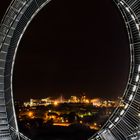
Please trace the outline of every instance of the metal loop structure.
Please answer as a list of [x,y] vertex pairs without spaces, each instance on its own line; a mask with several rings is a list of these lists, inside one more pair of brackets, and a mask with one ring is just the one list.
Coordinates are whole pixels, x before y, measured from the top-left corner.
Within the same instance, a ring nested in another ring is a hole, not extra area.
[[[23,35],[29,24],[39,11],[47,4],[52,0],[13,0],[10,5],[1,23],[0,28],[0,140],[29,140],[28,138],[19,132],[18,127],[14,105],[13,92],[12,85],[14,62],[15,62],[16,54],[20,41]],[[130,49],[130,55],[131,59],[130,64],[130,71],[128,80],[126,88],[123,96],[121,102],[124,104],[124,108],[117,107],[114,112],[100,131],[90,138],[88,140],[139,140],[140,138],[140,0],[113,0],[121,13],[125,23],[127,30],[129,39]]]

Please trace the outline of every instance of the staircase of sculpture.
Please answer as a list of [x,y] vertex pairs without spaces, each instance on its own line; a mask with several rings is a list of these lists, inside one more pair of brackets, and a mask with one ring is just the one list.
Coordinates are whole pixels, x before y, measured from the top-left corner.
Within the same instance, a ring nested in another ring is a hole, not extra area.
[[8,123],[6,110],[5,101],[3,93],[0,93],[0,140],[11,140],[10,132]]
[[[14,113],[15,113],[13,109],[14,103],[10,101],[12,101],[11,93],[11,89],[9,83],[5,82],[6,81],[5,79],[10,77],[11,72],[9,67],[6,67],[6,62],[10,64],[11,64],[12,61],[11,54],[8,54],[8,47],[11,40],[11,35],[14,33],[15,29],[16,26],[22,14],[23,13],[19,11],[24,7],[24,11],[28,6],[28,2],[33,1],[31,0],[12,0],[11,5],[10,3],[9,9],[6,13],[6,14],[0,25],[0,140],[31,140],[27,138],[27,137],[20,133],[15,129],[16,121],[15,123],[16,117],[15,119]],[[18,17],[19,18],[17,21],[16,17]],[[14,26],[11,28],[12,24]]]

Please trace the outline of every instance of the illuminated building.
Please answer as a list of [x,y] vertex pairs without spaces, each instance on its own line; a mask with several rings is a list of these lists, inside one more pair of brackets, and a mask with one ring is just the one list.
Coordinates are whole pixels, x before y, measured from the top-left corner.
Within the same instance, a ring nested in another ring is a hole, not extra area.
[[79,99],[77,96],[71,96],[69,100],[68,101],[68,102],[73,103],[79,103],[80,100]]
[[97,98],[93,99],[91,99],[91,102],[93,105],[94,106],[100,107],[102,104],[102,103],[101,99]]

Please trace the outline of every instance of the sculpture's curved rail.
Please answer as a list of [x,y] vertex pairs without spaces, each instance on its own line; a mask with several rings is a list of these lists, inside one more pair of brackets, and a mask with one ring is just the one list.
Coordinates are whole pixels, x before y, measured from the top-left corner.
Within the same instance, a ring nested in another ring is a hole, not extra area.
[[[0,28],[0,140],[7,140],[28,139],[19,133],[18,128],[15,111],[14,105],[12,85],[12,81],[14,64],[17,50],[21,39],[25,31],[29,24],[35,16],[50,0],[13,0],[6,13],[2,21]],[[100,131],[88,140],[126,140],[132,139],[138,140],[140,137],[139,127],[140,123],[140,63],[140,0],[113,0],[116,4],[124,19],[128,33],[130,46],[130,55],[131,59],[130,66],[130,72],[128,82],[121,102],[125,105],[123,109],[119,107],[116,109],[107,122]]]

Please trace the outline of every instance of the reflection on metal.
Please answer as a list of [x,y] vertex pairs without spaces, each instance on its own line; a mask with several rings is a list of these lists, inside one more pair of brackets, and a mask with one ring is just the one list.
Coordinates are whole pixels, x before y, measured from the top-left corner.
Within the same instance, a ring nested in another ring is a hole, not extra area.
[[140,140],[140,126],[136,128],[135,133],[134,133],[128,137],[128,140]]
[[106,140],[116,140],[116,139],[112,134],[110,131],[110,130],[105,129],[100,135],[101,139]]
[[[140,124],[140,115],[139,117],[140,111],[140,85],[139,87],[140,81],[140,1],[138,0],[114,0],[117,6],[123,17],[126,27],[128,34],[130,46],[130,58],[131,56],[130,64],[130,70],[128,82],[121,102],[125,105],[123,109],[122,109],[118,107],[114,112],[107,122],[100,131],[91,138],[88,140],[103,140],[116,138],[114,139],[118,140],[130,140],[128,139],[134,140],[138,140],[140,139],[140,135],[137,133],[139,132],[137,128]],[[106,130],[106,134],[104,131],[102,130]],[[113,138],[110,137],[114,136],[113,137]]]
[[[10,5],[2,21],[0,28],[0,140],[30,140],[19,132],[16,117],[14,105],[12,83],[13,71],[16,54],[20,41],[25,31],[29,24],[35,16],[50,0],[13,0]],[[140,85],[139,87],[140,81],[140,0],[114,0],[118,8],[121,13],[127,28],[130,46],[130,54],[131,58],[130,65],[130,72],[128,82],[121,102],[123,102],[125,106],[124,109],[117,108],[107,122],[99,132],[89,139],[90,140],[139,140],[140,138],[140,132],[139,128],[140,122]]]

